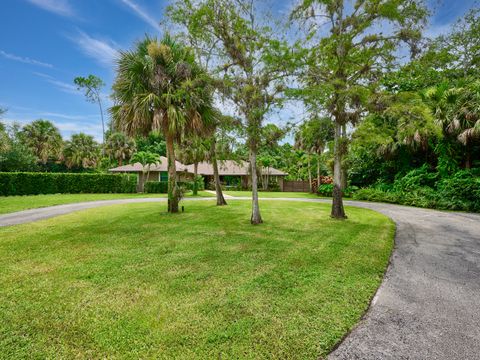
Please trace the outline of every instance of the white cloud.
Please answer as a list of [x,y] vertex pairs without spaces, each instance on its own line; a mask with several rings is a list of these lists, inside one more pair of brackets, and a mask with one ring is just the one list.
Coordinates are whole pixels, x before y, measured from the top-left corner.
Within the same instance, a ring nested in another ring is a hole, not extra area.
[[149,25],[151,26],[158,31],[161,32],[161,29],[159,25],[158,21],[153,18],[144,10],[136,3],[132,0],[120,0],[120,1],[132,10],[135,14],[137,16],[140,18]]
[[69,0],[26,0],[34,5],[41,8],[45,10],[56,14],[67,17],[75,17],[75,12],[68,1]]
[[51,84],[55,85],[56,87],[62,91],[70,94],[79,95],[81,94],[73,84],[71,84],[58,80],[51,76],[46,74],[37,72],[32,72],[36,75],[44,79]]
[[33,59],[27,57],[23,57],[9,53],[6,52],[2,50],[0,50],[0,55],[7,59],[19,62],[50,68],[53,68],[53,65],[48,63],[43,62]]
[[101,40],[101,39],[92,37],[84,32],[79,30],[77,35],[67,37],[73,42],[78,45],[81,51],[86,55],[92,58],[97,61],[101,64],[110,68],[114,63],[118,55],[118,48],[120,48],[116,43],[110,40]]

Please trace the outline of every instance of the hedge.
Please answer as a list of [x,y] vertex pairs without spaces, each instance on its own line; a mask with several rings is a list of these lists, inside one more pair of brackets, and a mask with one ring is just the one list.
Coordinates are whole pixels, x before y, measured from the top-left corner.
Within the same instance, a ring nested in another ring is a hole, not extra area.
[[135,175],[113,174],[72,173],[41,173],[37,172],[33,173],[25,172],[0,172],[0,195],[4,196],[15,195],[28,195],[45,194],[68,193],[132,193],[136,192],[137,179]]
[[[168,181],[150,181],[145,183],[144,193],[168,193]],[[193,190],[193,188],[194,182],[192,181],[190,182],[177,182],[177,186],[184,187],[188,190]],[[203,190],[204,188],[203,182],[199,182],[198,185],[198,190]]]

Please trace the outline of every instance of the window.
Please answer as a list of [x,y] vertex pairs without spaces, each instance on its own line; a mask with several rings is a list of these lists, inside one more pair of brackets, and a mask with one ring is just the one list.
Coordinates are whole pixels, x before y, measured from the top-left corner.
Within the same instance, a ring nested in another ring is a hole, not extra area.
[[164,171],[160,172],[160,181],[168,181],[168,172]]

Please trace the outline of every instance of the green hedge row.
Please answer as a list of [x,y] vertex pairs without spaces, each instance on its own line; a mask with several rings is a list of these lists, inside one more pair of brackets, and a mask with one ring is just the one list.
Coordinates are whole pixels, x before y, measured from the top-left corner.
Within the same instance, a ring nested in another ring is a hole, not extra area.
[[112,174],[72,173],[39,173],[17,172],[0,172],[0,195],[4,196],[15,195],[54,194],[59,193],[135,193],[137,181],[136,175]]
[[[144,190],[146,193],[168,193],[168,181],[150,181],[145,183],[145,187]],[[193,190],[194,182],[192,181],[190,182],[177,182],[177,185],[181,187],[185,187],[189,191]],[[199,181],[198,186],[198,190],[204,190],[204,183]]]

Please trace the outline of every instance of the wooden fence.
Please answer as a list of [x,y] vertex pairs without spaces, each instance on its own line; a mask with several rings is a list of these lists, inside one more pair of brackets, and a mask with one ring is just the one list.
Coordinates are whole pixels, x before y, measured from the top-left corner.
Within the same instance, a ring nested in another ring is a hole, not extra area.
[[308,181],[284,181],[283,184],[283,191],[286,192],[309,192],[310,190],[310,186]]

